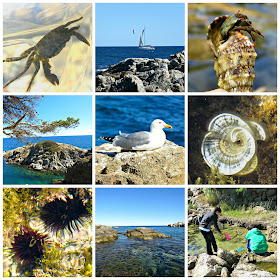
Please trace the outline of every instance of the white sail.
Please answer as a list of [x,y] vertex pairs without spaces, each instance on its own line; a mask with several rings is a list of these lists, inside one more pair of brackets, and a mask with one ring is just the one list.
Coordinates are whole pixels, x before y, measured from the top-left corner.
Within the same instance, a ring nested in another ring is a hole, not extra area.
[[[139,47],[139,49],[144,50],[155,50],[155,48],[153,46],[149,45],[145,45],[145,37],[144,33],[145,35],[144,31],[145,33],[145,28],[144,28],[140,36]],[[143,42],[144,40],[144,44]]]

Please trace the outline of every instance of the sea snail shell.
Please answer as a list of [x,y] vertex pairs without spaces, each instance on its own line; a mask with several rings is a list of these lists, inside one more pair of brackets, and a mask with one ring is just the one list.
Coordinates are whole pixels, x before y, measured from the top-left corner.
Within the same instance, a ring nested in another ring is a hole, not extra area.
[[257,140],[265,140],[266,137],[264,129],[258,124],[252,121],[246,122],[237,116],[228,113],[224,113],[217,116],[210,122],[208,130],[209,131],[205,136],[203,140],[201,149],[204,160],[211,168],[215,169],[220,173],[226,175],[245,175],[251,173],[256,167],[258,163],[256,152]]

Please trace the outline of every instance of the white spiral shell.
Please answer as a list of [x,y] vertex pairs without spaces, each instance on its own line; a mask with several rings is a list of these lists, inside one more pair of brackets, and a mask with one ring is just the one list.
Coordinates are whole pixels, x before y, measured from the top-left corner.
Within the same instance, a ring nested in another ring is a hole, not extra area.
[[237,116],[228,113],[224,113],[217,116],[210,122],[208,130],[209,131],[205,136],[203,140],[201,149],[204,160],[211,168],[215,169],[220,173],[226,175],[245,175],[251,173],[256,168],[258,161],[256,151],[257,140],[265,140],[266,137],[264,129],[258,124],[252,121],[246,122]]

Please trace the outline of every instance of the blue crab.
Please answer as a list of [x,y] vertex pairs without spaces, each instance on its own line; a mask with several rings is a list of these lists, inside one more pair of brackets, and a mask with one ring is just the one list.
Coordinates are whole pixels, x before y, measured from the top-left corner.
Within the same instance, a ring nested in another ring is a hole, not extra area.
[[18,57],[7,58],[2,61],[5,62],[9,62],[18,61],[27,57],[28,57],[24,70],[6,83],[3,88],[5,88],[13,82],[24,74],[30,67],[33,62],[35,67],[35,71],[30,81],[26,91],[29,92],[31,88],[32,83],[40,68],[40,62],[42,63],[44,74],[48,81],[55,85],[59,85],[59,80],[55,74],[51,73],[49,59],[59,54],[69,40],[72,36],[76,36],[79,40],[90,46],[90,45],[86,38],[76,31],[80,26],[73,27],[69,29],[66,27],[75,22],[80,21],[83,17],[78,18],[80,19],[73,20],[69,22],[54,29],[45,35],[35,46],[30,48],[25,51]]

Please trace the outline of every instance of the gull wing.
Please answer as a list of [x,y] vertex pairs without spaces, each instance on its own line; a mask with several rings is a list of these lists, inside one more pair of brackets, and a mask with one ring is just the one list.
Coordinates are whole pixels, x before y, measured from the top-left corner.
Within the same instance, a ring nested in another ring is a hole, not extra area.
[[127,150],[131,150],[135,147],[138,147],[150,143],[151,136],[150,132],[144,131],[140,131],[142,132],[137,132],[130,134],[126,134],[122,133],[119,135],[118,135],[115,137],[113,142],[114,146],[119,146]]

